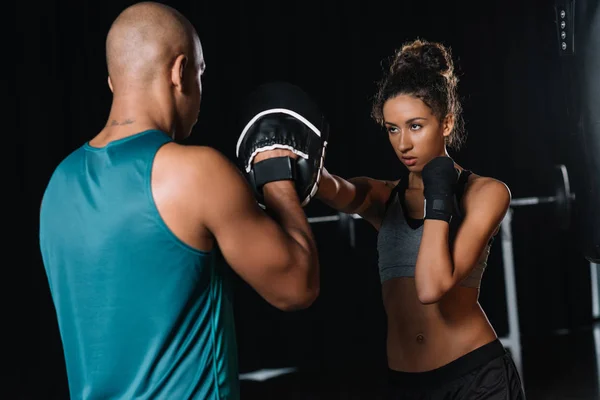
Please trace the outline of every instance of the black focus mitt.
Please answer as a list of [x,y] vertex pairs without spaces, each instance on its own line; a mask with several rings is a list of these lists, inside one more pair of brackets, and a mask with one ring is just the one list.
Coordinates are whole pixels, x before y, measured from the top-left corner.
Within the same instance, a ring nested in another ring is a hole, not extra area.
[[[236,146],[236,156],[253,190],[260,206],[264,208],[262,188],[267,183],[280,180],[293,180],[301,205],[306,206],[317,192],[323,166],[329,132],[328,125],[314,101],[300,87],[284,82],[272,82],[259,87],[250,95],[242,109],[242,129]],[[296,159],[289,157],[280,157],[268,158],[256,163],[253,162],[258,153],[276,149],[288,150],[297,155]]]

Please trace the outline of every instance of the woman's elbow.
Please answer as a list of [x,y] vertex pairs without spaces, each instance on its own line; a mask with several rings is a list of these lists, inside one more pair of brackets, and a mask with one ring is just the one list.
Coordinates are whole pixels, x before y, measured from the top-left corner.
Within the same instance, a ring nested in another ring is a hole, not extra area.
[[417,291],[418,298],[420,302],[425,305],[437,303],[443,296],[444,293],[441,290],[437,289],[428,288],[427,290],[422,289]]
[[417,282],[416,288],[417,290],[417,296],[420,302],[425,305],[429,304],[433,304],[439,302],[444,296],[448,292],[450,285],[446,284],[443,282],[434,282],[430,281],[425,283],[421,282]]

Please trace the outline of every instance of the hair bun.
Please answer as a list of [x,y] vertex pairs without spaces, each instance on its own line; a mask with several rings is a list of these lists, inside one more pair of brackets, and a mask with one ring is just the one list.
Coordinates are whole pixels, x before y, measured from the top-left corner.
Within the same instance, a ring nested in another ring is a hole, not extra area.
[[415,68],[435,72],[448,77],[453,73],[453,62],[449,51],[442,44],[420,40],[416,40],[402,46],[402,48],[397,52],[394,60],[390,68],[391,72],[397,72],[409,68]]

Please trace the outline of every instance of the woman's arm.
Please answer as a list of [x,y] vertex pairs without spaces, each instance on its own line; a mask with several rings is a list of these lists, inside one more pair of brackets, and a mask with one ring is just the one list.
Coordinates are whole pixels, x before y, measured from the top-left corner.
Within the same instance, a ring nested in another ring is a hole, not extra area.
[[349,214],[357,214],[374,225],[379,223],[381,219],[385,203],[393,188],[393,182],[383,181],[365,177],[359,177],[351,178],[347,180],[336,175],[332,175],[324,167],[316,198],[332,208],[338,211]]
[[463,199],[465,217],[457,232],[452,250],[449,245],[449,223],[442,220],[426,219],[424,223],[422,239],[418,255],[415,276],[417,291],[420,301],[425,304],[438,302],[445,294],[469,275],[491,237],[496,232],[506,213],[510,204],[511,195],[507,186],[500,181],[490,178],[475,178],[465,193]]

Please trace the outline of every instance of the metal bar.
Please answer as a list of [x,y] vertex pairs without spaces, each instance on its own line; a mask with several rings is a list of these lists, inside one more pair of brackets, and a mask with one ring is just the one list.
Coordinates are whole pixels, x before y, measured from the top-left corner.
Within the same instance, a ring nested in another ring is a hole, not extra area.
[[[310,223],[333,222],[338,221],[342,218],[340,214],[336,214],[336,215],[325,216],[309,217],[308,220],[309,224]],[[361,215],[355,214],[351,214],[350,216],[354,219],[362,219]]]
[[265,381],[269,379],[275,378],[279,376],[289,374],[297,371],[298,369],[295,367],[288,367],[290,368],[269,369],[265,369],[239,374],[239,380],[261,381]]
[[349,222],[348,220],[349,226],[350,244],[351,248],[355,248],[356,238],[355,231],[355,227],[354,218],[350,218]]
[[552,203],[556,201],[556,196],[548,196],[546,197],[532,197],[513,199],[510,204],[513,207],[533,205],[548,203]]
[[600,327],[598,326],[594,326],[593,331],[594,343],[595,347],[596,363],[597,378],[599,383],[600,383]]
[[593,318],[597,318],[600,317],[600,301],[599,288],[600,282],[598,279],[598,269],[600,265],[590,262],[591,280],[592,305]]
[[523,382],[522,356],[521,349],[519,319],[517,297],[514,260],[512,241],[512,230],[511,226],[512,218],[512,210],[508,210],[501,224],[501,228],[502,238],[501,237],[505,282],[505,290],[507,303],[508,319],[508,337],[498,338],[511,350],[511,354]]
[[311,223],[331,222],[341,220],[340,215],[333,215],[329,216],[311,217],[308,218],[308,222]]

